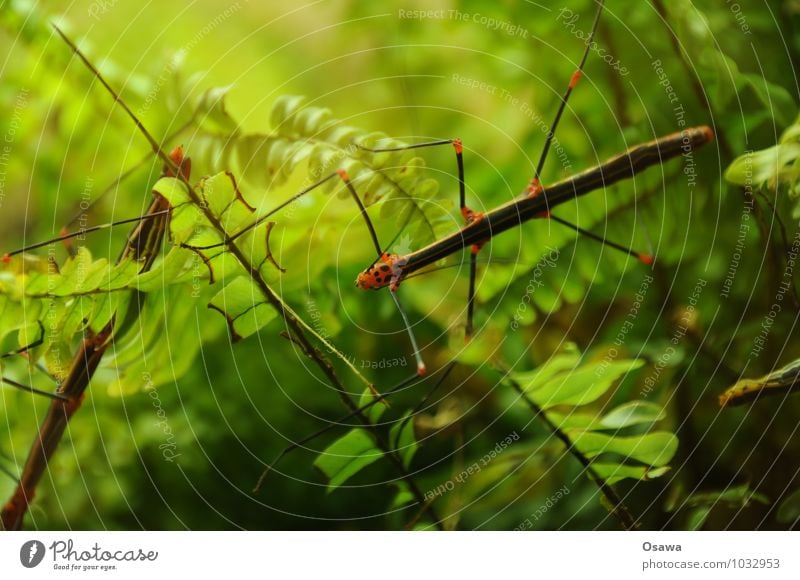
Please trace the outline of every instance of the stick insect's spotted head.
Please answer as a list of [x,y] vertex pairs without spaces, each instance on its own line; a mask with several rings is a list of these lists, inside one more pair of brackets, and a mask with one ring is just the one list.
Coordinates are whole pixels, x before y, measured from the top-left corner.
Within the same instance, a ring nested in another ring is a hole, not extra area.
[[398,287],[403,278],[403,267],[407,262],[407,258],[395,254],[383,253],[380,258],[363,272],[358,275],[356,282],[357,287],[364,290],[371,289],[376,290],[387,286],[394,290]]

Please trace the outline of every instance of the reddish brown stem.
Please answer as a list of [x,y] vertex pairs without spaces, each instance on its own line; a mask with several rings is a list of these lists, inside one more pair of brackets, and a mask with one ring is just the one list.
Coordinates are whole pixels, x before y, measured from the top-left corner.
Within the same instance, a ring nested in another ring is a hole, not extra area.
[[[64,434],[70,419],[80,406],[84,395],[107,349],[113,343],[115,322],[113,318],[98,334],[90,333],[82,342],[72,362],[71,369],[56,391],[68,400],[53,400],[32,445],[16,488],[0,514],[0,530],[19,530],[41,479]],[[147,214],[161,213],[158,217],[138,223],[132,231],[118,261],[131,258],[142,262],[141,271],[146,271],[151,266],[163,239],[168,217],[162,212],[170,207],[165,199],[157,195],[149,207]],[[173,153],[180,158],[174,163],[183,170],[183,154],[177,149]]]
[[43,421],[29,453],[16,489],[2,511],[2,525],[5,530],[21,530],[24,517],[33,498],[38,484],[67,427],[68,422],[80,406],[85,392],[110,342],[113,326],[112,321],[100,333],[84,339],[74,359],[69,372],[57,392],[67,397],[67,400],[53,400]]

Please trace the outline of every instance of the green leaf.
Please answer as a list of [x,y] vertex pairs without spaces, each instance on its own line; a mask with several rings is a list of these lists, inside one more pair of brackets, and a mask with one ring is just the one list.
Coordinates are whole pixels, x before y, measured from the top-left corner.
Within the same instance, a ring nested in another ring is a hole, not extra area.
[[620,429],[631,426],[641,424],[651,424],[656,422],[665,418],[666,414],[661,406],[653,403],[642,401],[632,401],[617,407],[603,417],[601,421],[602,426],[611,429]]
[[273,307],[265,302],[260,290],[249,276],[238,276],[214,296],[208,306],[223,314],[228,322],[233,340],[240,340],[255,333],[277,317],[277,313]]
[[403,481],[398,482],[398,491],[390,505],[390,509],[395,509],[414,501],[415,501],[415,497],[408,487],[408,485]]
[[721,491],[702,492],[694,493],[686,500],[686,504],[692,506],[708,504],[714,504],[722,502],[734,507],[746,507],[753,501],[766,505],[770,503],[769,498],[762,494],[755,491],[750,488],[749,484],[743,484],[741,485],[728,487]]
[[278,98],[273,105],[270,114],[270,120],[271,126],[283,133],[287,132],[290,127],[289,122],[291,118],[302,105],[306,97],[294,95],[285,95]]
[[786,498],[780,505],[776,517],[779,522],[785,524],[794,524],[800,517],[800,488]]
[[182,181],[173,177],[161,177],[153,187],[153,191],[166,199],[174,209],[191,201],[188,190]]
[[601,462],[593,462],[592,466],[594,470],[607,484],[612,485],[624,479],[633,479],[645,481],[660,477],[670,471],[670,467],[665,466],[663,467],[654,468],[643,466],[626,465],[617,463]]
[[570,371],[579,365],[581,358],[580,354],[574,344],[568,344],[565,350],[555,355],[544,364],[532,371],[520,372],[512,374],[514,379],[525,387],[530,388],[535,388],[534,385],[540,385],[545,383],[562,372]]
[[788,125],[792,120],[796,112],[796,106],[793,98],[784,88],[768,81],[762,76],[751,74],[743,74],[742,76],[747,82],[762,103],[765,110],[769,112],[768,117],[772,123],[782,126]]
[[701,529],[711,512],[713,506],[701,506],[691,512],[687,520],[686,526],[688,531],[697,531]]
[[567,431],[575,447],[586,456],[592,458],[607,453],[612,453],[656,467],[662,467],[667,465],[677,451],[678,443],[677,437],[673,433],[661,432],[650,433],[640,436],[623,437],[588,431]]
[[606,364],[601,361],[576,368],[570,368],[558,357],[555,362],[547,365],[557,365],[557,371],[553,372],[546,368],[542,373],[526,384],[522,383],[529,397],[545,410],[560,405],[571,405],[576,406],[588,404],[596,400],[606,393],[618,378],[644,365],[644,360],[632,360],[616,361]]
[[369,434],[364,429],[354,429],[335,441],[314,461],[314,465],[320,469],[329,479],[328,490],[333,491],[358,472],[381,458],[385,454],[377,448]]
[[225,100],[231,86],[209,88],[203,93],[198,100],[195,108],[195,112],[203,129],[222,133],[228,135],[235,133],[238,129],[237,123],[229,114],[226,109]]
[[[725,172],[725,180],[738,185],[758,185],[784,177],[789,168],[800,156],[800,143],[786,143],[773,146],[769,148],[740,156],[733,161]],[[790,172],[790,176],[795,177],[797,172]]]
[[409,411],[390,429],[390,440],[391,444],[400,455],[404,467],[408,468],[418,448],[418,444],[415,437],[414,428],[414,422]]
[[[388,405],[383,399],[370,407],[366,412],[368,419],[374,424],[379,422]],[[375,400],[375,396],[373,390],[367,387],[362,393],[359,399],[358,406],[363,407]]]

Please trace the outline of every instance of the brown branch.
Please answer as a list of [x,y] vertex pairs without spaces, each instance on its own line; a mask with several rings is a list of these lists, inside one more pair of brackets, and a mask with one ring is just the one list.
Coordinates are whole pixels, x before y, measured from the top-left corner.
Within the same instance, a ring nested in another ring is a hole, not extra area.
[[71,369],[56,393],[65,396],[68,400],[54,400],[51,404],[30,450],[15,491],[2,509],[2,529],[7,530],[20,530],[29,506],[35,495],[36,488],[67,427],[68,422],[80,406],[86,389],[110,343],[109,339],[113,329],[113,320],[99,333],[84,340],[73,360]]
[[[80,406],[86,391],[108,347],[113,343],[115,320],[111,320],[99,333],[87,333],[71,363],[70,370],[55,392],[62,397],[52,401],[29,452],[16,488],[12,495],[3,508],[0,518],[0,530],[19,530],[42,477],[65,432],[70,419]],[[162,213],[158,216],[134,227],[118,262],[131,256],[142,261],[142,273],[151,267],[156,251],[160,247],[166,227],[166,216]],[[157,195],[146,214],[162,212],[169,207],[163,198]],[[138,316],[138,308],[133,315]]]

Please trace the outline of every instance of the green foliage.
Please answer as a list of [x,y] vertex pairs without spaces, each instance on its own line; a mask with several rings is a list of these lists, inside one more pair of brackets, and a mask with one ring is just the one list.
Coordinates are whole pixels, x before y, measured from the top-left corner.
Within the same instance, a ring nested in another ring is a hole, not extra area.
[[535,371],[512,374],[512,378],[522,385],[526,397],[536,404],[553,424],[567,436],[576,450],[591,460],[596,471],[610,484],[629,478],[644,480],[662,476],[668,469],[668,464],[678,450],[678,440],[674,434],[664,431],[647,432],[649,427],[666,416],[662,408],[646,401],[631,401],[615,408],[602,416],[587,410],[588,406],[609,393],[610,389],[623,377],[645,365],[643,360],[630,360],[582,362],[579,354],[574,348],[554,356]]
[[362,429],[354,429],[332,443],[313,463],[329,478],[328,490],[333,491],[362,469],[380,459],[384,455],[375,445],[369,434]]
[[[99,24],[86,16],[92,1],[72,5],[60,16],[35,3],[11,2],[0,11],[0,43],[8,49],[0,90],[0,133],[15,137],[2,168],[3,253],[53,236],[80,209],[89,225],[140,215],[155,190],[174,204],[169,241],[148,273],[133,259],[114,265],[128,226],[80,239],[74,258],[59,244],[0,265],[0,353],[42,342],[23,356],[2,358],[3,375],[51,391],[84,334],[114,320],[118,334],[92,384],[85,408],[70,425],[70,453],[58,453],[33,507],[41,529],[371,527],[401,529],[420,513],[416,497],[387,454],[399,459],[423,494],[460,477],[455,489],[435,498],[434,507],[453,527],[511,529],[536,512],[536,528],[595,528],[607,515],[579,464],[501,380],[495,369],[509,366],[527,394],[591,461],[595,473],[624,492],[646,528],[758,526],[788,527],[795,512],[787,464],[795,454],[796,402],[790,396],[777,411],[769,402],[720,411],[716,398],[741,375],[766,377],[800,355],[789,299],[770,330],[770,350],[753,357],[753,342],[773,301],[775,281],[785,269],[787,248],[765,202],[745,220],[739,184],[772,201],[791,241],[797,215],[797,142],[794,71],[779,39],[791,36],[790,23],[770,21],[756,1],[741,1],[753,35],[744,36],[727,4],[672,2],[663,24],[648,3],[625,4],[625,22],[604,16],[599,44],[626,65],[626,77],[590,52],[585,76],[566,111],[542,177],[545,184],[594,165],[632,145],[690,125],[713,124],[718,141],[692,158],[697,183],[689,186],[686,158],[558,208],[558,216],[657,258],[654,271],[543,219],[491,240],[479,257],[475,337],[463,345],[468,256],[449,256],[435,273],[405,282],[400,292],[433,374],[454,358],[458,368],[421,410],[412,415],[431,382],[416,383],[366,412],[371,425],[341,433],[323,453],[299,450],[287,455],[256,500],[248,495],[263,466],[287,445],[344,413],[340,397],[296,343],[280,337],[286,322],[263,297],[258,278],[316,334],[312,345],[329,358],[349,397],[362,406],[375,400],[353,368],[382,392],[409,375],[413,362],[394,305],[385,293],[360,293],[352,279],[376,257],[357,211],[337,178],[260,222],[272,209],[337,169],[347,169],[373,220],[382,244],[412,250],[459,228],[452,148],[374,154],[356,146],[387,147],[433,139],[464,139],[468,204],[478,211],[504,203],[524,189],[582,44],[553,12],[540,19],[526,4],[468,3],[466,9],[525,27],[525,39],[456,19],[401,20],[369,4],[343,1],[334,10],[314,5],[288,15],[278,3],[248,3],[224,21],[213,3],[185,6],[114,4]],[[48,28],[55,16],[168,151],[179,144],[192,159],[192,182],[220,229],[192,201],[179,179],[157,179],[163,168],[127,118]],[[0,465],[17,475],[47,403],[4,387]],[[224,244],[240,231],[233,244],[257,269],[249,273]],[[693,497],[676,519],[664,496]],[[736,496],[744,476],[759,473],[759,485]],[[590,1],[568,4],[588,25]],[[162,456],[169,444],[178,445],[180,469]],[[678,105],[653,66],[659,60]],[[674,52],[669,29],[675,30],[684,54]],[[519,436],[499,453],[493,450],[512,433]],[[8,497],[12,481],[0,480],[0,496]],[[570,493],[542,510],[566,484]],[[84,212],[109,184],[112,193]],[[578,343],[581,353],[564,351],[564,341]],[[197,510],[198,495],[216,509]],[[117,177],[146,160],[115,186]]]
[[742,484],[719,491],[699,492],[693,493],[679,502],[674,501],[668,506],[671,512],[678,509],[687,512],[687,520],[686,527],[690,530],[701,530],[712,514],[713,510],[726,509],[740,511],[755,504],[770,505],[770,499],[764,495],[756,492],[747,484]]
[[783,188],[794,202],[794,209],[791,216],[795,219],[800,218],[800,206],[797,202],[800,192],[798,185],[800,181],[800,117],[794,123],[784,131],[777,145],[761,150],[747,153],[736,158],[726,170],[725,177],[729,182],[752,189],[759,189],[768,192]]
[[[444,210],[449,206],[438,193],[438,182],[426,176],[424,160],[409,150],[374,153],[363,148],[401,148],[404,143],[377,132],[369,132],[346,124],[334,118],[329,108],[304,106],[305,98],[300,96],[285,96],[277,98],[269,115],[274,132],[267,134],[249,133],[236,129],[222,133],[203,131],[191,143],[193,154],[201,167],[213,171],[231,171],[241,179],[245,187],[254,191],[268,191],[285,184],[300,167],[305,167],[308,175],[308,184],[312,185],[338,170],[347,172],[366,206],[381,204],[381,215],[394,217],[398,226],[417,226],[414,237],[422,242],[432,240],[446,232],[449,221]],[[220,90],[208,116],[225,118],[224,128],[237,127],[237,123],[224,112],[224,93]],[[338,180],[329,180],[322,186],[325,191],[339,190],[343,199],[349,194]]]
[[796,490],[789,495],[779,506],[777,517],[778,521],[785,524],[795,524],[800,517],[800,490]]

